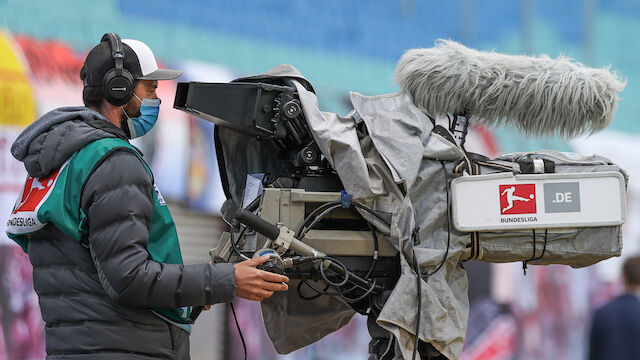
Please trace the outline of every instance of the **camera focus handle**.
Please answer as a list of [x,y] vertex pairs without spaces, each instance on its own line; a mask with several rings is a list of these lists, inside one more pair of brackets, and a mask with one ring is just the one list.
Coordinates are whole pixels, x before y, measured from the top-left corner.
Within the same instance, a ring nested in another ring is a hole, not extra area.
[[[241,223],[248,227],[272,240],[274,245],[285,250],[290,249],[300,255],[312,257],[326,258],[327,255],[323,253],[295,238],[294,232],[282,225],[277,226],[242,208],[238,208],[235,212],[234,218]],[[351,272],[347,275],[344,269],[329,259],[324,259],[321,266],[331,270],[342,276],[349,276],[350,281],[364,289],[368,289],[372,286],[376,289],[372,292],[377,293],[382,290],[382,286],[373,284]]]

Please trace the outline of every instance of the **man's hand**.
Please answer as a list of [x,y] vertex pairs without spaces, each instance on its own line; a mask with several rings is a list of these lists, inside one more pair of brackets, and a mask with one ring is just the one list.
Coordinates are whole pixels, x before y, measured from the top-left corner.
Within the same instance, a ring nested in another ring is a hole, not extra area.
[[263,255],[263,256],[234,264],[236,283],[236,296],[246,299],[256,301],[261,301],[272,296],[274,291],[286,291],[289,287],[284,283],[289,281],[288,277],[281,275],[256,269],[255,267],[269,260],[270,255]]

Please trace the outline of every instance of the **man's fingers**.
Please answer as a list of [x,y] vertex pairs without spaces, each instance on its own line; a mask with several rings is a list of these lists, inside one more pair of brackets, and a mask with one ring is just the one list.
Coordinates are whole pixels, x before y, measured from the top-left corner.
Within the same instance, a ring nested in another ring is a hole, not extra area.
[[270,291],[287,291],[288,289],[288,285],[281,283],[269,282],[265,282],[263,286],[263,289],[266,289]]
[[260,271],[261,278],[266,281],[279,283],[282,282],[288,282],[289,278],[286,276],[274,273],[264,271]]
[[236,295],[242,298],[254,301],[261,301],[272,296],[274,291],[284,291],[288,290],[288,286],[283,282],[288,282],[289,278],[285,276],[265,271],[255,268],[255,266],[262,264],[270,259],[270,255],[266,255],[234,264],[235,270],[237,290]]
[[269,260],[270,256],[269,254],[247,260],[246,260],[240,263],[241,264],[243,264],[247,266],[254,267],[263,263]]
[[254,293],[254,295],[264,299],[264,298],[268,298],[272,296],[273,295],[273,291],[270,291],[262,289],[256,289]]

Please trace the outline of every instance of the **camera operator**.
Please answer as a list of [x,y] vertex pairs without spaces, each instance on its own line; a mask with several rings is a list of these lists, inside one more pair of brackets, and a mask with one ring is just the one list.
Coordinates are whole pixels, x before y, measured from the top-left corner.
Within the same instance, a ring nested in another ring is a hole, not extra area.
[[205,264],[183,265],[174,222],[141,154],[128,140],[146,134],[157,121],[160,102],[156,94],[157,81],[177,78],[182,71],[159,69],[150,47],[137,40],[122,40],[115,34],[109,33],[89,52],[80,73],[84,85],[83,94],[84,107],[62,107],[47,113],[28,127],[12,145],[12,154],[26,166],[29,176],[8,223],[7,233],[28,253],[34,269],[34,287],[38,295],[46,333],[46,348],[49,359],[189,359],[189,335],[194,318],[191,307],[231,301],[234,296],[259,301],[287,288],[287,277],[255,269],[269,256],[232,264]]

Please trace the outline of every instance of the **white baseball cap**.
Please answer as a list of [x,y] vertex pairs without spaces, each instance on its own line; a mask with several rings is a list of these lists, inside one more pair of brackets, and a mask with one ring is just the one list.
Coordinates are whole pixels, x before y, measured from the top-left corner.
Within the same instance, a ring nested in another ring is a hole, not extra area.
[[134,79],[151,80],[167,80],[174,79],[180,76],[183,72],[179,70],[165,69],[160,69],[158,66],[154,55],[150,48],[144,43],[138,40],[132,39],[123,39],[122,43],[130,47],[137,56],[141,72],[141,75],[134,73]]

